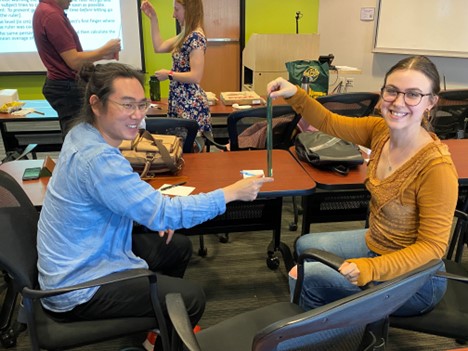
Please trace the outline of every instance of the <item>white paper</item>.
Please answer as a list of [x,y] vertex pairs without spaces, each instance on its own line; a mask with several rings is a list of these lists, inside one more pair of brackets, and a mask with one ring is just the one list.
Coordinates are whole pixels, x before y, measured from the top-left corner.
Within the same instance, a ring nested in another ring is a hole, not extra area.
[[185,196],[189,195],[194,191],[195,187],[185,186],[176,186],[166,190],[161,190],[163,188],[169,186],[171,186],[171,184],[164,184],[158,189],[161,193],[162,194],[166,195],[179,196]]
[[264,176],[264,171],[262,170],[242,170],[241,173],[243,176],[243,178],[248,178],[254,176]]
[[32,108],[23,108],[21,109],[13,112],[10,114],[18,116],[22,116],[26,115],[30,113],[34,113],[36,111]]

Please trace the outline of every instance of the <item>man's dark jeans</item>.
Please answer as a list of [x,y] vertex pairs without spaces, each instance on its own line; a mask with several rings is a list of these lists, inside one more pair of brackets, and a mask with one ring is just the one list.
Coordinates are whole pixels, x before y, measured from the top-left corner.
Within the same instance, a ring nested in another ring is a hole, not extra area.
[[83,91],[79,86],[77,82],[72,80],[54,80],[46,79],[42,90],[43,94],[52,107],[56,110],[58,115],[63,138],[71,128],[75,122],[75,120],[81,111],[83,99]]

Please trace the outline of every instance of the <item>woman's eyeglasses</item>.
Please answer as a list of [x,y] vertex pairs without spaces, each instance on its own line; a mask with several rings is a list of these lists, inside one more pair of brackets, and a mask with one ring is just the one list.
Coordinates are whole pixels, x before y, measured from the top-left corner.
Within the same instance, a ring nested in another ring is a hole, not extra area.
[[405,103],[409,106],[415,106],[419,104],[424,96],[430,96],[434,95],[430,93],[428,94],[423,94],[418,92],[410,91],[406,92],[402,92],[390,87],[383,87],[381,90],[381,95],[382,99],[386,102],[393,102],[397,99],[399,94],[403,94]]
[[138,110],[141,112],[147,112],[150,107],[151,103],[148,101],[138,102],[134,102],[120,103],[116,101],[109,99],[108,101],[112,102],[122,107],[124,111],[130,114],[134,113]]

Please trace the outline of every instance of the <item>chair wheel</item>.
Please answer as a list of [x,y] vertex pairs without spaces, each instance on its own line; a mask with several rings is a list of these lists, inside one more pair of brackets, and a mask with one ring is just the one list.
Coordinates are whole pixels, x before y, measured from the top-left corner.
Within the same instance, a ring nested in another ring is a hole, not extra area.
[[275,270],[279,268],[280,263],[280,259],[277,257],[268,257],[266,260],[267,267],[272,270]]
[[297,223],[291,222],[289,225],[289,230],[292,231],[297,231],[298,227]]
[[16,345],[17,339],[14,331],[13,328],[9,328],[8,330],[3,331],[0,335],[0,340],[3,347],[8,348],[14,347]]
[[202,257],[206,257],[207,255],[207,248],[199,248],[198,253],[199,256]]
[[221,235],[217,235],[218,237],[219,242],[224,243],[228,243],[229,241],[229,234],[228,233]]

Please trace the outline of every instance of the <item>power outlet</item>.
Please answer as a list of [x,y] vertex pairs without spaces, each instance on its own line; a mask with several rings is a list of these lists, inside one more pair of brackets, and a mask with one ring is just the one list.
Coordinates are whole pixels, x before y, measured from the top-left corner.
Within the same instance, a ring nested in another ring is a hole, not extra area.
[[346,78],[345,81],[345,86],[348,87],[353,87],[354,85],[354,78]]

